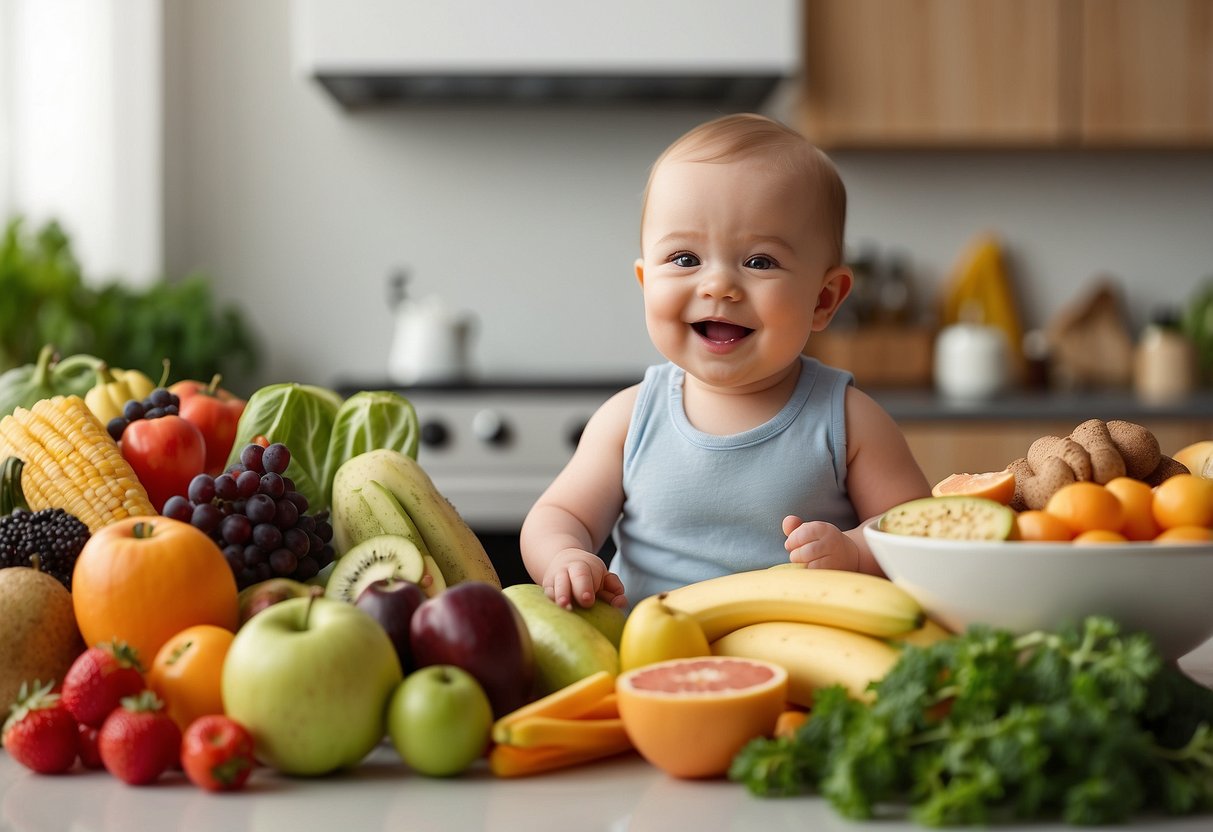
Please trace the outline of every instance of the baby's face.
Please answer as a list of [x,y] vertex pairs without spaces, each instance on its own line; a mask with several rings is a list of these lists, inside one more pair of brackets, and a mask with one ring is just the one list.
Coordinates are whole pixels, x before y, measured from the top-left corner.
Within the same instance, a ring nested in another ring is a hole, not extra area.
[[641,232],[642,257],[636,264],[642,281],[647,328],[655,345],[664,356],[704,383],[743,391],[761,389],[786,377],[815,327],[815,308],[830,264],[824,234],[820,229],[816,196],[800,178],[789,176],[756,159],[729,163],[688,162],[670,158],[661,164],[652,180]]

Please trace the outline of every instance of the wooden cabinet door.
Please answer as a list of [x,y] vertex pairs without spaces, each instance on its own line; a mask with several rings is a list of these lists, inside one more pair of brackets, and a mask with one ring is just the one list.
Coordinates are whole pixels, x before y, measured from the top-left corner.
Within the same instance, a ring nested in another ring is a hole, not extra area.
[[1084,145],[1188,146],[1213,144],[1213,0],[1082,0],[1081,126]]
[[1078,55],[1061,47],[1065,40],[1075,40],[1080,7],[1065,0],[806,0],[804,10],[804,132],[824,147],[1054,145],[1074,135],[1077,119],[1073,64]]

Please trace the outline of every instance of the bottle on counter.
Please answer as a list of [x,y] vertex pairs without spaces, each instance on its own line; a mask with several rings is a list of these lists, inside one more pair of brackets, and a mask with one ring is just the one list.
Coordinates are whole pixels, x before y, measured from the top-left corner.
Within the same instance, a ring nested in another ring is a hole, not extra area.
[[1141,333],[1134,351],[1133,384],[1136,396],[1149,401],[1172,400],[1189,395],[1195,389],[1197,376],[1195,344],[1180,331],[1178,311],[1170,308],[1163,308],[1155,311]]

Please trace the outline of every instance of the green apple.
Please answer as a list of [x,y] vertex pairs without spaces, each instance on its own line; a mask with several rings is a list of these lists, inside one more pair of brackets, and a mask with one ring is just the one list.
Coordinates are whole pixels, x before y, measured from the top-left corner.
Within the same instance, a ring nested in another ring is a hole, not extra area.
[[387,722],[388,735],[403,760],[416,772],[435,777],[451,776],[462,772],[483,755],[491,736],[493,713],[487,695],[474,676],[461,668],[451,665],[431,665],[412,672],[398,687],[389,702]]
[[357,765],[385,735],[387,703],[403,678],[399,661],[387,633],[371,616],[351,604],[320,597],[304,597],[278,602],[252,617],[237,633],[224,662],[221,687],[226,714],[247,727],[254,737],[256,756],[272,768],[290,775],[318,775]]

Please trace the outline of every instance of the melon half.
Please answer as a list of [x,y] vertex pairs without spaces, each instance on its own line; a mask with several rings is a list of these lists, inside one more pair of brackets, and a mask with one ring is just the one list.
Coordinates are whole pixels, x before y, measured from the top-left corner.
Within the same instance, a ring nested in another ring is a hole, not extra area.
[[788,675],[783,667],[766,661],[719,656],[674,659],[637,668],[620,675],[615,683],[619,713],[630,741],[649,763],[678,778],[711,778],[725,775],[734,756],[753,738],[772,735],[778,718],[786,708]]

